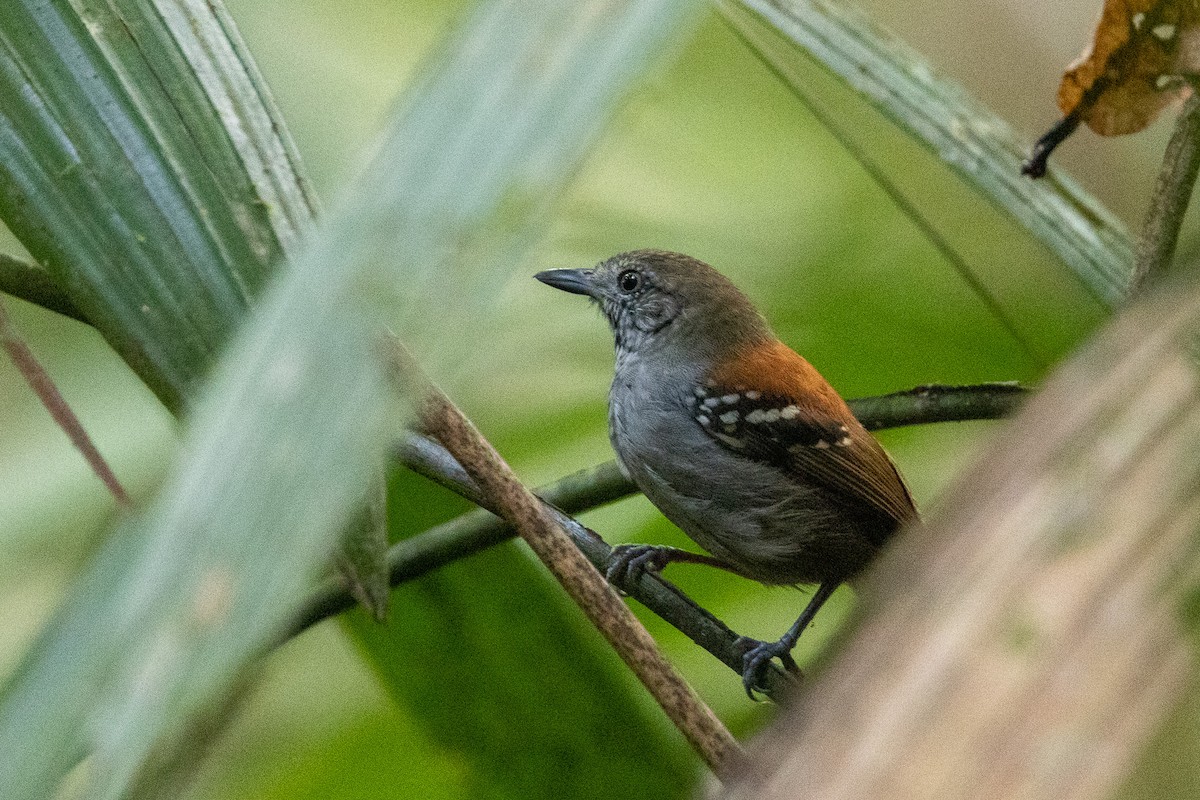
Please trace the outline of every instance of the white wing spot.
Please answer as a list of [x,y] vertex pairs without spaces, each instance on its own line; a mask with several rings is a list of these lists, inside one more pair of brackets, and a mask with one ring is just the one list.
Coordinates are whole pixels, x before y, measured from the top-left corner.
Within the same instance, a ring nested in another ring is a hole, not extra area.
[[731,405],[737,403],[739,399],[739,394],[735,393],[723,395],[720,399],[721,403],[728,405]]
[[722,422],[728,425],[736,422],[739,417],[739,413],[735,410],[721,414],[719,418]]
[[777,409],[771,409],[764,412],[763,421],[769,423],[774,423],[779,419],[781,412]]
[[848,427],[845,425],[840,425],[839,428],[840,432],[844,434],[848,434],[849,432]]
[[750,423],[755,424],[762,422],[765,416],[765,411],[761,409],[755,409],[746,416],[746,421]]
[[1153,27],[1151,31],[1154,36],[1161,41],[1168,41],[1176,35],[1177,29],[1176,25],[1169,23],[1162,23]]
[[1140,29],[1143,24],[1145,20],[1146,14],[1138,12],[1132,16],[1132,22],[1135,29]]
[[782,419],[789,420],[793,419],[799,415],[800,409],[795,405],[790,405],[780,410],[780,416]]
[[701,414],[696,417],[696,421],[701,425],[706,427],[710,424],[711,420],[707,415]]
[[845,447],[851,445],[852,441],[850,436],[845,436],[837,442],[837,446]]
[[829,444],[826,440],[822,439],[816,442],[813,446],[817,449],[827,449],[831,446]]
[[700,398],[704,398],[708,395],[708,391],[703,387],[697,387],[693,390],[696,397]]
[[720,402],[719,398],[708,397],[703,401],[702,405],[706,408],[711,409],[716,407]]
[[760,399],[761,395],[761,392],[753,390],[745,392],[745,395],[748,400],[754,401]]

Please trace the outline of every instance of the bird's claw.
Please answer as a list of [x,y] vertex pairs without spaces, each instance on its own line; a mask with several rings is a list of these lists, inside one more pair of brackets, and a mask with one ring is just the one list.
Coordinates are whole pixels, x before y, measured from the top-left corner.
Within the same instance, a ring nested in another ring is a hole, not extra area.
[[765,671],[773,658],[779,658],[783,667],[789,674],[798,675],[799,669],[790,652],[795,643],[785,640],[766,642],[742,636],[737,640],[736,645],[743,650],[743,660],[742,681],[747,694],[751,700],[756,700],[755,691],[763,691],[765,685],[763,680]]
[[663,547],[641,544],[627,544],[613,547],[606,573],[607,580],[615,586],[622,589],[632,585],[646,572],[658,572],[664,565],[662,561]]

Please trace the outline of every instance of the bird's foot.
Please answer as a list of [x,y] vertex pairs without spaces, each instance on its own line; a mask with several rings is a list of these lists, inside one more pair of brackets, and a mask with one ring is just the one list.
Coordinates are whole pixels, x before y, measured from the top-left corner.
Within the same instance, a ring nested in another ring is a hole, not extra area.
[[606,573],[607,580],[616,587],[623,589],[632,585],[646,572],[659,572],[670,562],[673,549],[668,547],[642,544],[626,544],[613,547]]
[[737,640],[736,645],[743,650],[743,663],[742,678],[744,687],[751,700],[756,700],[755,691],[763,691],[765,685],[763,680],[766,669],[774,658],[779,658],[784,669],[793,676],[799,675],[799,669],[790,652],[796,643],[786,637],[776,642],[765,642],[743,636]]

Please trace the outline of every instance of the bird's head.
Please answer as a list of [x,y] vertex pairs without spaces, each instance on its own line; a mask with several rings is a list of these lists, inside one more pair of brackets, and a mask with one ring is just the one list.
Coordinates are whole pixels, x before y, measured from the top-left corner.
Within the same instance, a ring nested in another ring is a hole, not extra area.
[[686,255],[661,250],[638,250],[618,254],[589,269],[557,269],[540,272],[535,276],[539,281],[568,292],[588,296],[598,304],[612,328],[618,352],[643,353],[653,349],[676,355],[717,355],[732,347],[773,337],[768,325],[751,303],[727,278],[705,263]]

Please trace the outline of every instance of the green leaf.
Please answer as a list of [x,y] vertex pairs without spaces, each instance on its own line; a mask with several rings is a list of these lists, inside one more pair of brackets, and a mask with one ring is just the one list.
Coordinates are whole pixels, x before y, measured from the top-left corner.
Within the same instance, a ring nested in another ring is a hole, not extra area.
[[45,270],[7,255],[0,254],[0,291],[13,295],[52,311],[82,321],[86,321],[67,296]]
[[[522,546],[511,542],[449,565],[396,589],[394,602],[403,611],[381,627],[360,613],[345,615],[344,627],[355,638],[385,688],[437,742],[456,755],[471,786],[466,795],[493,798],[667,798],[689,794],[698,764],[612,651]],[[469,509],[467,502],[405,470],[391,480],[392,517],[407,528],[427,529]]]
[[[482,552],[397,588],[394,600],[403,613],[381,627],[359,612],[345,616],[345,628],[355,637],[389,693],[423,723],[421,727],[468,766],[466,796],[518,798],[663,798],[688,796],[693,788],[695,764],[681,741],[585,619],[519,544],[511,543]],[[410,473],[403,473],[390,486],[401,501],[396,511],[413,529],[435,524],[465,504],[445,501],[444,493]],[[633,702],[634,691],[644,702]]]
[[182,0],[49,1],[15,0],[0,4],[0,216],[78,308],[169,407],[179,408],[248,308],[274,263],[297,249],[299,235],[311,226],[313,207],[284,128],[220,5]]
[[[545,0],[525,3],[492,2],[479,7],[408,102],[373,162],[298,255],[242,334],[231,344],[192,418],[180,465],[149,510],[105,543],[10,684],[0,710],[0,751],[22,756],[0,760],[0,798],[45,797],[80,758],[90,754],[86,795],[119,797],[157,743],[177,735],[189,718],[225,692],[243,665],[283,630],[329,555],[331,541],[347,522],[396,430],[401,409],[378,364],[376,336],[389,320],[418,318],[421,306],[474,308],[495,300],[504,267],[530,242],[549,200],[557,196],[622,95],[676,32],[693,4],[682,0],[565,4]],[[98,231],[111,203],[88,210],[82,223]],[[445,326],[426,332],[432,341],[462,332]]]
[[400,704],[413,710],[433,738],[470,765],[468,797],[543,798],[683,798],[693,793],[696,770],[681,742],[653,707],[631,702],[631,693],[642,689],[618,679],[622,667],[595,636],[584,638],[578,613],[565,607],[560,591],[545,582],[539,568],[510,544],[431,574],[397,592],[396,603],[406,611],[382,628],[358,613],[347,619],[388,689]]
[[951,80],[938,76],[922,56],[845,5],[819,0],[718,0],[717,6],[746,42],[801,96],[807,96],[799,67],[814,60],[836,75],[907,134],[941,159],[967,184],[1005,210],[1072,269],[1096,297],[1113,307],[1123,299],[1131,274],[1133,257],[1131,239],[1120,222],[1061,171],[1052,170],[1045,179],[1036,181],[1021,175],[1019,167],[1029,148],[1012,133],[1006,122]]

